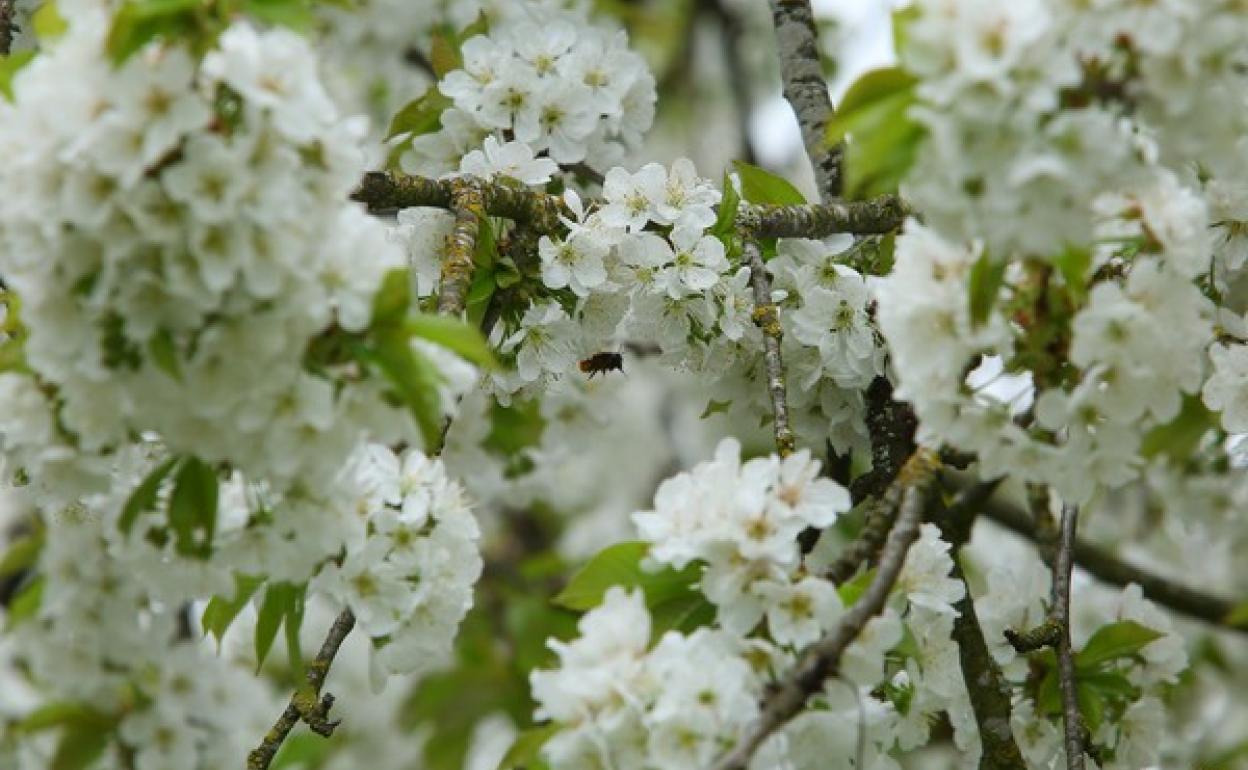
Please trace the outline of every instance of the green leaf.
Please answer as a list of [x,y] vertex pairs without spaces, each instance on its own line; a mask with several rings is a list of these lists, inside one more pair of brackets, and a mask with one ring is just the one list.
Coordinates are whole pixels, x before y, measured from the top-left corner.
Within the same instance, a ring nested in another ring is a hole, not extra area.
[[15,540],[0,558],[0,580],[5,580],[12,576],[20,573],[33,567],[36,563],[45,541],[45,531],[41,528]]
[[651,634],[653,639],[658,639],[670,629],[687,635],[699,627],[708,626],[715,620],[717,612],[716,607],[699,591],[689,588],[676,595],[656,602],[646,601],[651,617]]
[[114,733],[113,725],[88,725],[77,726],[67,729],[61,738],[48,770],[82,770],[91,766],[102,756]]
[[295,732],[289,735],[282,744],[270,767],[270,770],[281,770],[285,768],[297,767],[302,770],[321,767],[331,748],[335,746],[334,742],[308,731],[309,732]]
[[389,382],[398,398],[412,413],[423,435],[426,451],[436,451],[441,441],[442,422],[441,399],[439,391],[441,376],[436,367],[421,353],[411,346],[407,334],[400,330],[380,329],[373,334],[374,344],[358,351],[361,356],[376,367]]
[[877,572],[877,568],[871,567],[838,587],[838,593],[845,607],[849,607],[856,603],[870,585]]
[[175,548],[179,554],[207,559],[212,554],[212,543],[215,532],[218,502],[218,479],[215,470],[197,458],[188,455],[179,465],[170,497],[168,512],[169,524],[175,535]]
[[644,591],[649,608],[680,597],[689,591],[700,575],[700,565],[692,564],[679,572],[668,567],[653,573],[642,570],[641,563],[649,548],[647,543],[630,541],[609,546],[597,554],[571,578],[568,584],[552,601],[559,606],[578,611],[590,610],[600,604],[607,590],[613,586],[620,586],[627,589],[639,587]]
[[119,65],[150,42],[158,38],[176,38],[194,31],[197,25],[196,11],[202,9],[202,0],[127,0],[116,13],[108,35],[106,47],[114,64]]
[[118,528],[123,534],[128,534],[138,517],[143,513],[155,507],[160,486],[163,481],[177,463],[179,458],[169,458],[151,471],[130,495],[125,504],[118,522]]
[[373,300],[371,323],[372,327],[395,326],[401,323],[406,316],[410,307],[411,291],[410,274],[407,268],[397,268],[387,272]]
[[1199,447],[1201,441],[1210,430],[1218,427],[1219,421],[1217,413],[1210,411],[1204,404],[1199,394],[1184,394],[1179,414],[1169,423],[1154,427],[1144,435],[1140,451],[1143,457],[1150,459],[1160,455],[1166,456],[1176,461],[1184,461]]
[[228,599],[216,595],[210,600],[201,617],[201,624],[206,634],[211,633],[216,639],[219,645],[224,635],[234,620],[246,605],[259,586],[264,582],[264,578],[259,577],[235,574],[236,589],[233,597]]
[[531,767],[540,760],[540,753],[541,749],[549,739],[559,732],[561,728],[557,723],[525,729],[519,733],[498,766],[498,770],[524,770]]
[[717,219],[711,230],[712,234],[719,236],[730,236],[736,233],[736,218],[740,205],[741,197],[729,174],[725,171],[722,184],[722,197],[717,214]]
[[1052,666],[1047,670],[1037,690],[1035,699],[1037,713],[1049,716],[1060,714],[1062,710],[1060,687],[1056,667]]
[[45,578],[41,574],[31,580],[13,596],[7,608],[6,619],[6,629],[11,630],[23,622],[36,616],[41,605],[43,592],[45,584]]
[[114,716],[97,710],[82,703],[69,701],[55,701],[39,707],[21,719],[14,727],[16,733],[33,733],[56,728],[89,725],[101,726],[114,724],[116,720]]
[[266,590],[259,612],[255,630],[254,643],[258,671],[263,664],[284,621],[297,614],[301,620],[302,608],[297,609],[297,605],[301,605],[306,586],[298,586],[287,582],[271,583]]
[[427,314],[421,314],[408,320],[407,328],[412,334],[451,350],[464,359],[487,369],[497,369],[499,365],[492,349],[477,328],[457,318]]
[[33,49],[13,53],[8,55],[0,56],[0,92],[6,100],[12,101],[14,97],[12,83],[18,72],[32,60],[36,53]]
[[434,86],[428,89],[424,94],[405,105],[392,118],[385,139],[389,140],[402,134],[407,134],[413,137],[437,131],[441,127],[440,120],[443,111],[454,103]]
[[176,348],[171,334],[166,329],[162,329],[153,336],[148,344],[148,351],[154,363],[162,370],[178,381],[182,381],[182,375]]
[[299,683],[302,688],[308,680],[299,637],[302,626],[305,611],[306,583],[297,587],[294,598],[289,607],[284,619],[283,625],[287,648],[288,660],[294,673],[295,681]]
[[787,180],[762,168],[740,161],[734,161],[733,165],[741,179],[741,194],[747,201],[757,204],[786,205],[798,205],[806,203],[804,196]]
[[909,26],[921,16],[920,8],[916,5],[909,5],[902,8],[897,9],[892,12],[892,27],[894,50],[899,57],[907,47],[909,39]]
[[45,0],[31,17],[31,26],[38,40],[42,42],[50,42],[61,36],[69,28],[66,20],[61,16],[55,0]]
[[270,24],[280,25],[300,31],[307,31],[314,27],[317,19],[309,0],[245,0],[242,8],[244,12]]
[[1076,700],[1081,715],[1087,727],[1094,734],[1102,723],[1104,718],[1105,704],[1104,700],[1094,689],[1086,687],[1083,682],[1077,681],[1076,688]]
[[1139,651],[1152,642],[1163,637],[1163,633],[1133,621],[1126,620],[1108,624],[1098,629],[1079,652],[1075,656],[1075,663],[1078,669],[1089,670],[1111,661],[1135,656]]
[[436,34],[432,37],[429,60],[436,78],[440,79],[450,72],[462,68],[462,57],[454,41],[441,34]]
[[1243,602],[1234,607],[1227,615],[1222,622],[1228,626],[1234,628],[1248,629],[1248,602]]
[[915,78],[900,68],[891,67],[869,71],[852,85],[827,128],[826,142],[830,146],[846,140],[846,185],[848,196],[855,198],[864,198],[895,190],[916,157],[918,146],[925,134],[923,127],[908,116],[908,110],[915,100]]
[[710,399],[700,415],[699,419],[706,419],[716,414],[727,413],[731,407],[732,401],[718,401],[714,399]]
[[1131,702],[1137,699],[1140,694],[1139,689],[1132,685],[1124,674],[1116,670],[1097,670],[1077,672],[1077,680],[1080,687],[1086,687],[1096,692],[1099,697],[1108,700],[1118,700]]
[[1068,246],[1055,257],[1054,261],[1075,301],[1080,304],[1087,298],[1087,283],[1092,262],[1092,256],[1089,250],[1074,246]]
[[996,303],[1004,278],[1007,262],[994,260],[987,252],[979,257],[971,268],[969,280],[969,310],[972,326],[980,326],[987,321]]

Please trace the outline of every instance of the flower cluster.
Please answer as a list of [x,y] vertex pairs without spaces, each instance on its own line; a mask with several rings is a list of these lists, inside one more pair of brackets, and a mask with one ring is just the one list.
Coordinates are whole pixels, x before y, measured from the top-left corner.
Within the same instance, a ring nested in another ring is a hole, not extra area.
[[568,643],[550,642],[560,661],[559,669],[534,671],[531,675],[533,694],[539,705],[537,717],[568,725],[543,746],[543,755],[555,770],[591,766],[627,769],[705,767],[744,730],[756,713],[766,674],[753,667],[750,660],[775,654],[765,642],[748,642],[721,631],[701,629],[687,636],[669,631],[651,648],[651,619],[641,591],[609,588],[601,605],[584,616],[579,624],[580,637]]
[[441,130],[415,137],[400,160],[405,171],[435,175],[461,170],[459,162],[489,136],[501,135],[561,164],[584,163],[603,170],[619,162],[626,148],[636,145],[654,119],[655,82],[640,56],[628,48],[626,34],[590,23],[586,11],[562,9],[559,3],[525,4],[492,19],[488,35],[476,35],[462,44],[463,66],[444,75],[437,88],[454,105],[441,113]]
[[362,168],[360,124],[340,118],[317,78],[314,54],[305,40],[281,28],[261,32],[242,20],[228,28],[200,63],[180,44],[148,46],[115,68],[104,49],[111,18],[102,8],[61,9],[73,19],[68,30],[15,76],[13,103],[0,105],[0,144],[11,159],[0,172],[0,186],[14,202],[0,213],[0,270],[20,301],[23,367],[2,375],[5,396],[28,407],[19,418],[5,420],[6,449],[17,464],[66,500],[107,482],[107,461],[91,463],[146,431],[155,431],[172,453],[192,453],[209,463],[225,462],[280,489],[296,478],[308,483],[333,477],[366,428],[379,440],[416,440],[412,419],[380,398],[380,386],[358,375],[358,365],[340,360],[309,360],[312,343],[339,333],[361,333],[370,325],[374,297],[387,273],[403,264],[402,252],[386,238],[386,227],[346,200]]
[[361,492],[354,510],[362,516],[358,536],[347,542],[342,563],[329,565],[313,580],[312,587],[351,609],[361,629],[374,639],[373,676],[379,684],[390,674],[422,672],[442,664],[448,656],[457,627],[472,604],[472,587],[481,573],[482,562],[476,546],[479,531],[458,483],[447,477],[443,464],[409,448],[399,456],[381,444],[364,447],[353,461],[355,480]]
[[[901,60],[918,81],[911,116],[927,133],[904,191],[923,213],[924,225],[910,223],[897,244],[897,268],[879,289],[879,320],[900,379],[898,394],[915,404],[925,437],[978,453],[989,476],[1008,470],[1034,482],[1052,484],[1069,500],[1086,500],[1099,487],[1117,487],[1140,474],[1143,434],[1176,418],[1185,399],[1201,392],[1207,366],[1205,352],[1214,335],[1214,286],[1225,292],[1240,266],[1235,179],[1242,178],[1242,159],[1214,148],[1234,146],[1248,121],[1248,109],[1208,107],[1206,131],[1191,134],[1192,96],[1244,88],[1242,54],[1231,41],[1244,21],[1228,4],[1214,4],[1207,14],[1182,14],[1113,2],[1078,11],[1037,1],[997,5],[970,1],[918,3]],[[1215,409],[1228,405],[1228,390],[1217,380],[1204,389]],[[1141,34],[1165,18],[1167,35]],[[1215,349],[1215,367],[1232,358]]]

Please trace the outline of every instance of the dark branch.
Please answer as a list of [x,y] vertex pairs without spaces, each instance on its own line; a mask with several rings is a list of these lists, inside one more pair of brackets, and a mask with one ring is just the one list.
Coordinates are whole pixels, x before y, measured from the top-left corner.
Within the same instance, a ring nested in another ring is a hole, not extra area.
[[355,616],[346,608],[335,620],[315,659],[307,667],[307,681],[311,691],[295,692],[286,709],[266,735],[259,746],[248,755],[247,770],[267,770],[280,747],[290,732],[301,719],[319,734],[328,737],[339,722],[328,720],[328,712],[333,702],[333,696],[328,694],[321,698],[321,691],[330,667],[343,642],[355,624]]
[[1052,618],[1060,632],[1055,646],[1062,702],[1068,770],[1085,770],[1084,749],[1087,743],[1087,730],[1078,705],[1076,677],[1070,630],[1070,593],[1078,510],[1074,505],[1065,504],[1062,512],[1060,537],[1056,551],[1054,563],[1052,591]]
[[753,320],[763,332],[764,354],[767,387],[773,410],[773,424],[776,447],[779,455],[784,458],[793,452],[795,444],[794,436],[789,424],[784,365],[781,352],[782,330],[777,308],[771,297],[771,287],[758,244],[745,233],[744,251],[745,260],[749,269],[754,298]]

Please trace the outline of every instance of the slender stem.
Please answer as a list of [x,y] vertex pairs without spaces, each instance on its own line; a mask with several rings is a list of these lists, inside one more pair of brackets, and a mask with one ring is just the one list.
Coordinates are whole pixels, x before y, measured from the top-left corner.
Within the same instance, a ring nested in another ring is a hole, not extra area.
[[7,56],[11,51],[15,28],[13,19],[15,12],[15,0],[0,0],[0,56]]
[[840,197],[842,191],[841,146],[828,147],[826,141],[826,127],[833,110],[819,55],[817,31],[809,0],[770,0],[785,98],[794,110],[822,199],[828,202]]
[[[1228,618],[1237,605],[1234,601],[1180,583],[1153,573],[1142,567],[1128,563],[1103,547],[1076,538],[1073,545],[1073,563],[1082,570],[1102,582],[1119,586],[1138,584],[1146,598],[1173,611],[1224,629],[1248,633],[1248,626],[1228,624]],[[998,524],[1024,537],[1034,541],[1037,537],[1035,526],[1030,515],[1018,506],[995,497],[984,502],[981,513]],[[968,482],[962,479],[953,479],[954,486],[965,486]]]
[[868,622],[882,610],[903,566],[911,545],[916,541],[940,463],[935,453],[920,449],[909,461],[896,482],[904,488],[897,520],[884,546],[876,575],[863,595],[845,614],[838,625],[823,638],[806,648],[785,678],[772,689],[763,705],[762,713],[738,744],[714,765],[715,770],[743,770],[759,746],[801,710],[812,695],[822,690],[826,680],[837,672],[841,655],[863,630]]
[[1055,648],[1058,666],[1059,683],[1062,697],[1068,770],[1085,770],[1084,749],[1086,745],[1086,728],[1078,706],[1076,677],[1070,630],[1070,593],[1078,510],[1076,506],[1068,504],[1063,507],[1060,529],[1060,537],[1055,555],[1052,590],[1052,613],[1060,634]]
[[288,734],[301,719],[307,721],[318,733],[328,736],[339,723],[328,721],[328,711],[333,702],[332,696],[328,695],[317,701],[330,667],[343,642],[355,624],[355,617],[349,609],[344,609],[334,621],[316,657],[307,667],[307,681],[311,691],[295,692],[287,707],[263,739],[260,745],[248,755],[247,770],[267,770]]
[[754,297],[753,319],[763,332],[764,356],[768,392],[772,403],[774,432],[777,451],[782,458],[794,451],[795,439],[789,423],[784,366],[781,350],[783,332],[776,306],[771,297],[771,286],[758,244],[746,234],[744,248],[745,260],[749,268]]

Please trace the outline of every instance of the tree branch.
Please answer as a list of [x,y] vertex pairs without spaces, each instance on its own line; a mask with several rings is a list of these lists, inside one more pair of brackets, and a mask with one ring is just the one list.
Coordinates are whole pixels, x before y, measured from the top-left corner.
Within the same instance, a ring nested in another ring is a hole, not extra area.
[[287,707],[263,739],[260,745],[248,755],[247,770],[267,770],[283,742],[295,725],[302,719],[319,734],[329,737],[339,722],[328,720],[328,712],[333,702],[333,696],[328,694],[318,700],[330,667],[343,642],[355,624],[355,618],[350,609],[344,609],[335,620],[315,659],[307,667],[307,681],[311,691],[296,691]]
[[826,202],[840,197],[842,189],[841,159],[843,148],[839,145],[829,148],[826,142],[826,127],[833,110],[818,51],[817,31],[809,0],[770,0],[785,98],[791,106],[797,118],[806,151],[812,165],[821,198]]
[[[1173,611],[1223,629],[1248,633],[1248,627],[1229,625],[1227,619],[1237,605],[1231,600],[1178,583],[1123,560],[1105,548],[1077,538],[1073,542],[1073,563],[1083,571],[1103,582],[1118,586],[1138,584],[1146,598]],[[998,524],[1034,542],[1037,537],[1035,524],[1028,513],[1012,503],[993,497],[984,502],[981,513]],[[950,484],[957,488],[963,488],[972,483],[963,475],[945,474]]]
[[[823,238],[838,233],[872,234],[887,233],[901,226],[910,210],[899,197],[890,194],[864,201],[784,206],[742,205],[736,223],[759,239],[783,237]],[[430,207],[451,210],[457,178],[434,179],[395,172],[372,172],[365,176],[351,198],[364,203],[372,213],[386,213],[409,207]],[[542,192],[518,188],[495,182],[479,182],[485,214],[527,223],[539,234],[556,234],[561,227],[559,215],[570,215],[559,198]]]
[[860,633],[869,621],[882,610],[903,566],[910,547],[918,537],[920,526],[940,463],[936,453],[920,449],[907,463],[897,481],[904,490],[896,523],[885,544],[876,575],[862,597],[845,614],[835,629],[804,650],[793,668],[766,699],[760,716],[737,745],[714,765],[715,770],[743,770],[756,750],[768,737],[801,711],[810,697],[822,689],[825,681],[836,673],[841,655]]
[[979,770],[1026,770],[1026,764],[1012,732],[1012,707],[1010,686],[988,648],[976,611],[973,598],[959,559],[960,551],[969,540],[975,516],[983,502],[993,493],[1000,479],[977,484],[961,491],[947,509],[932,517],[953,549],[953,576],[964,584],[965,594],[954,606],[958,613],[955,619],[952,637],[958,646],[962,674],[977,723],[982,748]]
[[764,356],[768,390],[773,410],[773,423],[776,447],[779,455],[785,457],[792,453],[795,443],[794,436],[789,423],[784,366],[781,350],[783,332],[776,305],[772,300],[770,283],[758,244],[748,233],[743,233],[745,262],[749,268],[755,306],[752,315],[754,321],[763,332]]
[[480,185],[468,178],[452,179],[452,193],[451,208],[455,218],[453,229],[447,240],[446,255],[442,263],[439,287],[438,312],[443,315],[456,316],[463,312],[474,271],[474,254],[481,221],[485,214],[485,201]]
[[15,0],[0,0],[0,56],[7,56],[11,51],[14,35],[16,28],[13,20],[15,12]]
[[1065,504],[1062,512],[1060,536],[1054,562],[1052,590],[1052,616],[1060,632],[1055,647],[1063,711],[1068,770],[1085,770],[1084,751],[1087,741],[1087,730],[1078,705],[1075,668],[1070,631],[1070,592],[1078,509],[1075,505]]

